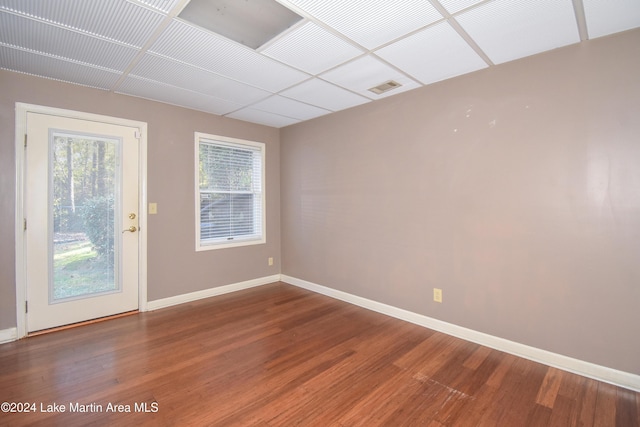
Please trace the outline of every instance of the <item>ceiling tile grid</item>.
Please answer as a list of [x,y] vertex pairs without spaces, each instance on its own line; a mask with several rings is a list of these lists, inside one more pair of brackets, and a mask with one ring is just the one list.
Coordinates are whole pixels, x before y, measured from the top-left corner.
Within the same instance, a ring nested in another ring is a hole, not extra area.
[[57,24],[70,30],[75,30],[101,36],[105,38],[138,47],[143,46],[163,20],[164,16],[147,8],[122,0],[110,1],[100,0],[54,0],[0,0],[0,10],[13,11],[31,17],[35,17],[48,22]]
[[388,62],[403,70],[425,85],[488,67],[487,63],[478,55],[446,21],[444,21],[387,46],[375,52],[379,56]]
[[140,3],[148,6],[154,9],[167,13],[171,11],[181,0],[136,0]]
[[128,77],[119,87],[115,92],[162,102],[219,115],[223,115],[243,107],[239,104],[224,100],[204,94],[149,80],[132,77]]
[[484,0],[440,0],[439,3],[446,9],[448,13],[453,14],[462,10],[470,7],[483,1]]
[[[379,99],[419,87],[419,84],[404,74],[370,55],[368,55],[346,64],[321,75],[320,77],[325,80],[372,99]],[[378,95],[368,90],[371,88],[389,80],[393,80],[401,84],[402,86],[394,90]]]
[[[384,98],[446,79],[578,42],[640,27],[640,0],[354,0],[338,2],[334,0],[274,0],[301,16],[302,20],[255,50],[177,17],[190,0],[0,0],[0,68],[47,78],[116,92],[276,127],[281,127]],[[369,89],[392,80],[402,85],[382,94],[373,94]]]
[[287,66],[260,54],[244,46],[204,30],[197,28],[175,18],[170,26],[164,31],[162,35],[150,49],[151,52],[173,59],[195,65],[202,68],[222,75],[269,91],[276,92],[307,79],[309,75],[300,71]]
[[440,14],[428,0],[353,0],[337,3],[332,0],[285,0],[283,4],[292,4],[368,49],[373,49],[443,18]]
[[365,53],[364,51],[347,42],[312,22],[306,22],[301,26],[282,37],[262,51],[263,54],[311,74],[318,74]]
[[291,125],[300,122],[301,120],[280,115],[251,108],[244,108],[227,115],[228,117],[250,122],[256,123],[279,128]]
[[283,91],[280,94],[284,96],[326,109],[333,111],[337,111],[349,108],[369,102],[372,100],[361,96],[320,79],[311,79],[296,86]]
[[252,105],[252,108],[268,112],[272,112],[287,117],[289,117],[300,120],[307,120],[330,113],[331,111],[320,108],[291,99],[276,95],[256,103]]
[[471,9],[455,17],[457,21],[469,35],[495,64],[499,64],[560,47],[580,41],[572,0],[495,0],[479,7]]
[[138,50],[121,44],[114,43],[77,31],[70,31],[62,27],[14,14],[0,14],[0,39],[3,43],[32,51],[41,52],[54,56],[119,71],[124,71],[137,54]]
[[55,80],[107,90],[114,86],[120,77],[119,73],[88,66],[84,64],[71,62],[57,58],[37,53],[9,47],[0,44],[0,68]]
[[130,75],[148,79],[212,96],[242,105],[255,102],[270,96],[271,92],[260,89],[187,64],[171,60],[151,54],[146,54],[137,64]]
[[588,32],[590,37],[595,38],[630,29],[640,26],[640,0],[609,0],[605,1],[599,0],[583,0],[586,20]]

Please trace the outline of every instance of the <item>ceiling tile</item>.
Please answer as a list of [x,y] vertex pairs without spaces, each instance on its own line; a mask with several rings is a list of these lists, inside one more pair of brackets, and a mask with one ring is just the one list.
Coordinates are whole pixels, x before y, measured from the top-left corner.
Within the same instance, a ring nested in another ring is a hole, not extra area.
[[269,97],[272,93],[219,75],[190,65],[149,54],[147,54],[140,61],[130,74],[198,92],[241,104],[251,103]]
[[276,95],[251,105],[251,108],[274,113],[280,115],[302,120],[306,120],[325,115],[331,112],[331,111],[307,104],[291,99]]
[[0,68],[24,73],[56,80],[102,89],[109,89],[113,87],[119,78],[120,74],[106,70],[90,67],[82,64],[66,61],[56,58],[32,52],[0,45]]
[[479,3],[484,0],[439,0],[439,2],[451,15],[464,9],[472,6],[475,4]]
[[155,9],[166,13],[170,12],[181,0],[137,0],[137,1]]
[[0,10],[11,11],[61,25],[69,29],[78,30],[138,47],[142,47],[153,33],[164,18],[162,14],[123,0],[81,0],[30,1],[18,0],[0,0]]
[[583,0],[586,21],[589,38],[595,38],[626,30],[638,27],[640,26],[640,0],[609,0],[605,1],[599,0]]
[[281,95],[323,108],[333,111],[337,111],[370,102],[371,100],[339,87],[320,79],[314,78],[295,86],[280,93]]
[[300,120],[250,108],[244,108],[233,113],[226,115],[228,117],[250,122],[261,124],[268,126],[279,128],[299,122]]
[[312,22],[307,22],[279,39],[261,52],[266,55],[314,75],[320,73],[349,60],[365,52],[348,43],[339,37],[329,32]]
[[167,103],[214,114],[222,115],[242,107],[240,104],[227,101],[200,93],[144,79],[132,77],[128,77],[119,87],[115,92]]
[[473,50],[451,26],[445,21],[428,28],[383,48],[375,52],[377,55],[416,78],[424,84],[432,83],[487,67],[487,63]]
[[[575,5],[584,7],[588,37],[600,37],[640,26],[640,0],[275,0],[301,16],[302,20],[256,50],[174,16],[191,0],[0,0],[0,68],[97,88],[110,90],[206,112],[279,127],[387,97],[445,79],[487,67],[485,60],[497,64],[579,42]],[[395,80],[401,87],[378,95],[368,89]],[[140,50],[149,46],[149,50],[142,56]]]
[[309,75],[277,62],[239,44],[176,19],[172,23],[152,47],[149,51],[171,58],[188,63],[239,81],[254,86],[273,92],[281,90],[307,79]]
[[335,0],[280,0],[284,4],[290,4],[340,32],[368,49],[373,49],[443,18],[428,0],[354,0],[339,2],[339,8]]
[[498,64],[578,42],[580,41],[572,0],[496,0],[481,5],[459,15],[455,18],[463,28],[494,63]]
[[[394,95],[420,86],[419,84],[388,65],[370,56],[365,56],[321,75],[321,78],[372,99],[378,99]],[[369,91],[370,88],[381,84],[389,80],[393,80],[401,84],[401,87],[379,95]]]
[[114,43],[82,33],[68,30],[58,26],[48,24],[18,15],[6,13],[0,13],[0,42],[33,51],[44,52],[51,56],[55,56],[115,70],[124,71],[137,54],[139,50],[120,44]]

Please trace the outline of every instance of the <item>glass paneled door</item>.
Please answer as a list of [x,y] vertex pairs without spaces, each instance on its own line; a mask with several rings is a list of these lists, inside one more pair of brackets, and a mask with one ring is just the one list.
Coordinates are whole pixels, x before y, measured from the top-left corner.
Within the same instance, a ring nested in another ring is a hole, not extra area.
[[73,118],[30,112],[27,115],[27,146],[25,156],[25,209],[26,225],[25,238],[27,294],[27,330],[31,332],[138,309],[138,253],[139,145],[136,128]]

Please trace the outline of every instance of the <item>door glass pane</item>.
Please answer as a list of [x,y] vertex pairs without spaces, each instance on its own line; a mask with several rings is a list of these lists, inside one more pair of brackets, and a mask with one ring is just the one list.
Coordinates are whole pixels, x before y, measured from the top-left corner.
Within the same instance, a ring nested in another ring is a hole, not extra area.
[[118,159],[119,141],[114,139],[52,131],[51,136],[51,203],[50,228],[53,232],[51,238],[52,270],[49,297],[50,302],[120,291],[118,268],[118,249],[119,213],[118,205],[119,165]]

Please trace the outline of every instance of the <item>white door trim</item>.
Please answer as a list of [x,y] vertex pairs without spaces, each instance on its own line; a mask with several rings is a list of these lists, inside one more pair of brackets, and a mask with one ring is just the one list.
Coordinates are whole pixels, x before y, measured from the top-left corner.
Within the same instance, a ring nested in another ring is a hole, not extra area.
[[16,103],[15,116],[16,123],[15,130],[16,199],[15,232],[16,284],[16,309],[17,339],[27,336],[25,304],[26,304],[26,266],[24,236],[23,230],[24,224],[24,165],[25,159],[24,140],[26,132],[26,118],[28,112],[52,115],[119,125],[137,128],[140,130],[139,181],[139,226],[140,230],[139,271],[139,311],[147,311],[147,167],[147,123],[138,121],[82,112],[23,103]]

